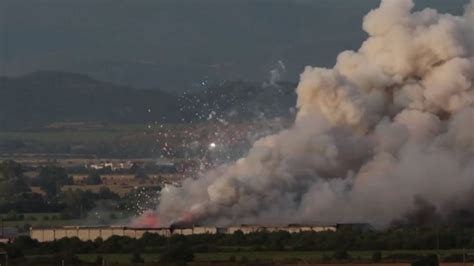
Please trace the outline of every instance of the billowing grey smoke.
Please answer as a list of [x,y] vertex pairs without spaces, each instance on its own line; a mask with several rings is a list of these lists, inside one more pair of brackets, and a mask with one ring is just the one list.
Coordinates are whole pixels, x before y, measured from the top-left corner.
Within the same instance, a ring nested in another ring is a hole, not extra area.
[[369,37],[358,51],[345,51],[340,54],[333,69],[306,67],[297,89],[299,110],[295,123],[289,130],[258,140],[245,157],[232,164],[212,170],[196,180],[186,180],[182,187],[163,192],[157,211],[163,225],[183,219],[191,219],[202,223],[223,224],[260,222],[265,223],[305,222],[310,223],[367,222],[383,227],[414,209],[414,199],[421,199],[442,214],[447,213],[459,203],[472,198],[474,183],[474,0],[467,8],[464,16],[441,14],[431,8],[412,13],[413,0],[383,0],[379,8],[370,12],[364,19],[363,27]]

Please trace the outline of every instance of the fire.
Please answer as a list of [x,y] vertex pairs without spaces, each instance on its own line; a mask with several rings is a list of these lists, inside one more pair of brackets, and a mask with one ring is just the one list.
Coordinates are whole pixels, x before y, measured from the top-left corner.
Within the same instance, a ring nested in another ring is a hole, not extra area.
[[199,216],[194,213],[190,212],[184,212],[173,222],[166,222],[171,220],[165,216],[161,218],[157,211],[151,210],[147,210],[139,216],[132,220],[131,225],[133,227],[153,228],[157,228],[172,225],[190,225],[199,220]]
[[132,221],[132,227],[136,227],[157,228],[161,226],[159,217],[157,212],[150,210],[148,210]]

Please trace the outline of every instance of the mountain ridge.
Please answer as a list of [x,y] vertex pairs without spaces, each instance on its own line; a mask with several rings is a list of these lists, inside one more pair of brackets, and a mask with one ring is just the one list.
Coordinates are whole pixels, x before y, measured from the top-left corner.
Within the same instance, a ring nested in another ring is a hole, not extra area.
[[227,81],[216,84],[212,84],[202,90],[191,91],[180,96],[157,89],[138,89],[92,78],[86,75],[69,72],[55,71],[37,71],[20,76],[12,77],[0,77],[0,128],[7,129],[16,129],[33,128],[57,122],[121,123],[175,123],[201,121],[212,119],[239,120],[251,120],[257,118],[268,118],[291,115],[289,109],[295,105],[296,97],[294,90],[295,84],[283,82],[273,86],[265,86],[259,83],[244,81]]

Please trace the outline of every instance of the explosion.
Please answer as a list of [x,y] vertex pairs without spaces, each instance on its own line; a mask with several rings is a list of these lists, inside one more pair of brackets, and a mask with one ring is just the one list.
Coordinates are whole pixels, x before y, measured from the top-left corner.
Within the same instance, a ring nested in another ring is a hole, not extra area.
[[392,221],[412,212],[417,202],[423,201],[445,218],[458,208],[474,211],[470,199],[474,199],[474,0],[466,8],[463,17],[440,13],[432,9],[413,12],[414,4],[412,0],[383,0],[379,8],[371,11],[364,19],[363,28],[369,36],[358,51],[344,51],[338,56],[336,65],[331,69],[307,67],[302,74],[297,89],[297,116],[292,127],[277,134],[265,137],[256,142],[245,157],[231,164],[219,166],[196,179],[185,180],[181,187],[162,192],[160,204],[153,213],[159,215],[161,226],[179,222],[185,212],[195,222],[203,224],[225,225],[243,223],[313,223],[368,222],[381,227],[389,225]]
[[148,210],[143,213],[136,219],[131,223],[132,227],[155,228],[161,227],[160,226],[160,220],[157,213],[151,210]]

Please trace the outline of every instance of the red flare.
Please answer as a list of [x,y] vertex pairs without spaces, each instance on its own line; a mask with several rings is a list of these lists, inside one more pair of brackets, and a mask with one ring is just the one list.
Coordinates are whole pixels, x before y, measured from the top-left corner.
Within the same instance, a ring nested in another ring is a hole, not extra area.
[[148,210],[142,214],[133,221],[132,222],[132,226],[135,227],[157,228],[160,227],[160,220],[157,212],[150,210]]

